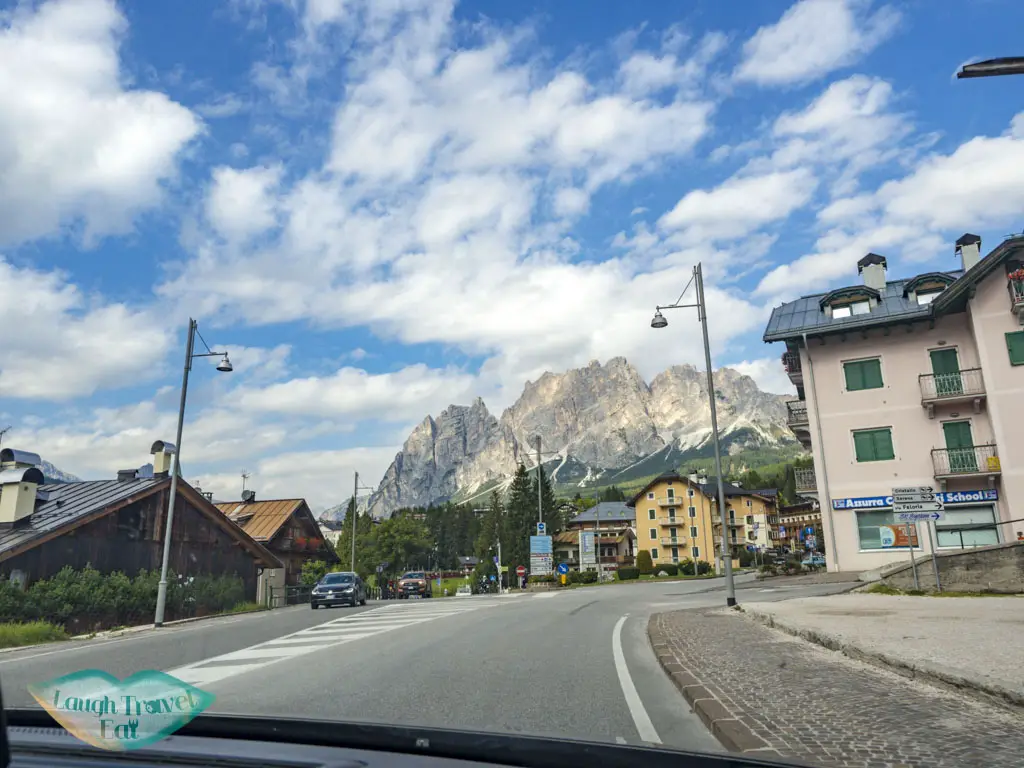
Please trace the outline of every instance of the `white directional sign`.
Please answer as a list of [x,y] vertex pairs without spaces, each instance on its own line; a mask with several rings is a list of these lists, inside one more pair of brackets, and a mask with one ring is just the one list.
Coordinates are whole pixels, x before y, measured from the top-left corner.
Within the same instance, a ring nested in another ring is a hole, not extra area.
[[893,504],[905,502],[931,502],[936,499],[935,490],[929,487],[911,487],[907,488],[893,488]]
[[937,498],[935,490],[930,487],[906,487],[904,488],[894,488],[892,496],[892,508],[896,520],[901,523],[915,523],[922,520],[936,520],[941,519],[944,508],[942,501]]
[[936,512],[897,512],[895,516],[898,522],[903,523],[915,523],[922,520],[938,520],[942,518],[942,512],[934,511]]
[[897,514],[914,512],[919,513],[941,512],[944,508],[941,502],[936,501],[928,502],[894,502],[894,510]]

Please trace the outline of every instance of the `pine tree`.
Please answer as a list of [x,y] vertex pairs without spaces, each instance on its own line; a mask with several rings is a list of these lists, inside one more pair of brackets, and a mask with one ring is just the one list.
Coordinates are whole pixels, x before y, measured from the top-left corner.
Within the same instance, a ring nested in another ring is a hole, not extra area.
[[497,542],[504,529],[504,508],[501,497],[495,489],[491,494],[489,507],[480,524],[474,545],[474,555],[482,562],[493,557],[492,547],[496,547]]
[[537,518],[535,489],[523,464],[519,464],[509,490],[505,510],[502,543],[504,562],[513,570],[519,565],[529,566],[529,536],[535,533],[535,526]]

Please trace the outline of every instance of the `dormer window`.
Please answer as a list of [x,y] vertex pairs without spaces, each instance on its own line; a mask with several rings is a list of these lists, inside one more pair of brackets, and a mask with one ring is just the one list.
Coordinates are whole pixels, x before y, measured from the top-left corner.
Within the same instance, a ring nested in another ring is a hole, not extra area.
[[924,292],[920,291],[916,293],[917,303],[920,305],[928,304],[943,291],[939,290],[932,290]]
[[876,290],[863,286],[859,286],[834,290],[820,299],[819,305],[824,313],[833,319],[840,319],[869,314],[874,306],[880,302],[880,295]]
[[832,318],[839,318],[850,317],[854,315],[861,315],[870,313],[870,302],[865,300],[848,304],[841,306],[836,306],[832,308]]
[[926,273],[907,281],[903,290],[903,295],[911,304],[928,305],[948,287],[955,279],[946,273]]

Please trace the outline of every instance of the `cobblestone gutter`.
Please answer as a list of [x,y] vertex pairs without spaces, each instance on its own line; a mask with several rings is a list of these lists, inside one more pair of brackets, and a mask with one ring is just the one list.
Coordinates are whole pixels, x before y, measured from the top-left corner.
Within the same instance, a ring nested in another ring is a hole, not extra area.
[[1024,753],[1024,720],[1018,715],[856,661],[765,626],[734,610],[714,609],[656,614],[649,619],[648,632],[656,657],[682,694],[681,707],[689,704],[713,734],[729,750],[756,757],[781,759],[830,768],[902,768],[906,766],[1021,766]]

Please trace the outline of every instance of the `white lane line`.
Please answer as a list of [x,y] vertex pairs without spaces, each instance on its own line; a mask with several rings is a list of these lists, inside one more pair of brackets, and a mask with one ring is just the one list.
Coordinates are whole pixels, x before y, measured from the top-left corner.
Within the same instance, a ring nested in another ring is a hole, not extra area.
[[661,740],[656,731],[645,709],[630,675],[622,648],[621,633],[628,616],[622,616],[616,624],[613,631],[612,644],[614,663],[622,691],[639,736],[641,740],[651,743],[660,744]]
[[627,742],[625,738],[621,736],[616,736],[615,739],[616,743],[619,744],[623,745],[627,744]]

